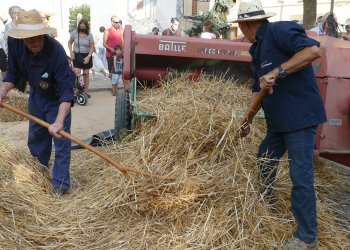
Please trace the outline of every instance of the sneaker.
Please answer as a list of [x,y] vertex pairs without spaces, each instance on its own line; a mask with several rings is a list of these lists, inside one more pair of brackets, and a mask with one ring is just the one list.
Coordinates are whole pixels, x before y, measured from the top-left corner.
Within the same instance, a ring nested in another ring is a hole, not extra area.
[[318,246],[317,241],[316,241],[312,243],[308,243],[304,242],[297,238],[294,238],[290,240],[281,248],[284,250],[316,250],[318,249],[317,244]]

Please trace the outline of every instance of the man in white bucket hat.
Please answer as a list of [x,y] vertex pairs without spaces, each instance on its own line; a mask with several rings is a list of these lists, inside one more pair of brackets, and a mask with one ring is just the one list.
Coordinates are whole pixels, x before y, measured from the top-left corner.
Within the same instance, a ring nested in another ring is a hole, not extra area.
[[49,123],[49,130],[31,121],[29,123],[28,142],[28,146],[32,155],[38,159],[42,165],[48,167],[51,153],[53,139],[55,147],[55,159],[53,167],[53,176],[52,180],[54,189],[57,193],[62,194],[67,193],[70,189],[70,179],[69,168],[70,162],[71,144],[69,140],[61,137],[58,133],[62,129],[70,134],[71,120],[71,105],[74,100],[73,93],[73,84],[75,80],[75,75],[68,63],[67,56],[64,49],[61,44],[47,34],[55,32],[54,28],[46,27],[41,17],[40,13],[36,10],[29,11],[19,11],[17,15],[17,29],[12,29],[7,34],[14,39],[9,43],[8,66],[8,70],[3,83],[0,89],[0,107],[8,91],[14,88],[20,77],[25,77],[28,81],[30,85],[30,89],[28,109],[30,114]]
[[[268,201],[275,198],[273,186],[275,181],[279,159],[288,151],[290,175],[292,183],[291,202],[292,212],[297,224],[295,237],[284,245],[283,249],[317,249],[316,197],[315,196],[313,170],[313,159],[316,129],[319,124],[326,121],[325,109],[319,91],[311,64],[315,59],[321,56],[318,42],[308,37],[301,26],[292,21],[270,23],[267,19],[275,14],[265,13],[261,3],[257,0],[251,1],[241,1],[239,8],[237,21],[242,32],[252,44],[250,51],[253,64],[254,82],[252,86],[252,103],[257,97],[260,90],[270,92],[262,99],[262,105],[265,115],[267,127],[267,133],[258,150],[258,164],[260,172],[259,184],[262,188],[262,195]],[[242,136],[246,136],[250,129],[246,117],[242,121]]]

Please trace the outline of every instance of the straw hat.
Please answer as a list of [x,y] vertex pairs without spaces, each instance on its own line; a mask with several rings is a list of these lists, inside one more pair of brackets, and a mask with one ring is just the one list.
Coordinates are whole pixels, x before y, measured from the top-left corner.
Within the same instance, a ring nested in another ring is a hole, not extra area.
[[24,38],[28,38],[45,34],[48,34],[57,32],[55,28],[51,28],[46,26],[40,14],[37,10],[31,10],[29,11],[19,11],[17,14],[17,28],[13,29],[8,32],[8,35],[14,38],[22,39]]
[[237,22],[246,21],[253,21],[257,20],[266,19],[275,15],[277,14],[273,13],[265,13],[265,12],[260,1],[258,0],[252,0],[248,1],[242,1],[239,6],[237,20],[234,20],[233,23]]

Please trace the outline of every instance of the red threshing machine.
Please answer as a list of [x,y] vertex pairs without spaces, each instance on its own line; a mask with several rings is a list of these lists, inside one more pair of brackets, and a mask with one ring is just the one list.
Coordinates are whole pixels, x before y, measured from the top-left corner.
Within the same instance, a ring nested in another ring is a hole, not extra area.
[[[197,80],[200,74],[213,74],[228,77],[234,77],[242,80],[246,80],[252,77],[251,66],[251,58],[248,52],[251,43],[217,39],[211,40],[198,38],[157,36],[136,34],[128,24],[124,31],[124,66],[123,73],[124,79],[131,81],[131,93],[119,92],[116,99],[115,116],[115,134],[117,139],[121,139],[128,131],[134,129],[134,117],[139,116],[151,116],[152,114],[137,111],[136,96],[136,81],[149,83],[153,86],[158,84],[168,75],[175,71],[187,74],[190,79]],[[312,38],[319,40],[324,49],[323,56],[313,64],[317,79],[326,108],[328,119],[327,123],[321,125],[318,129],[315,152],[325,158],[350,166],[350,42],[324,36],[320,37],[316,36]]]
[[323,49],[323,53],[321,58],[314,61],[313,66],[321,93],[325,106],[327,117],[327,122],[319,126],[316,139],[316,152],[323,157],[350,167],[350,42],[327,36],[311,36],[320,42]]

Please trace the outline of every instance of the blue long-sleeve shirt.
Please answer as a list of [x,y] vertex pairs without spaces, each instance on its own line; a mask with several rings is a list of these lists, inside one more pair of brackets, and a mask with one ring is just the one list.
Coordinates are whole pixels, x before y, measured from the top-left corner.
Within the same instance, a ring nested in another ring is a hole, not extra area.
[[[274,132],[288,132],[320,124],[326,121],[326,116],[324,106],[311,64],[305,68],[286,77],[277,79],[273,89],[273,94],[266,96],[262,102],[262,107],[264,111],[268,129]],[[303,28],[299,25],[293,22],[276,22],[272,23],[265,21],[258,29],[256,35],[257,41],[251,46],[250,51],[253,61],[253,71],[255,80],[252,87],[253,92],[258,92],[260,88],[259,78],[268,73],[290,59],[295,53],[309,46],[320,46],[319,42],[307,37]]]
[[4,79],[4,82],[10,82],[16,85],[20,77],[23,77],[27,79],[32,90],[36,92],[45,99],[58,99],[59,103],[64,102],[71,102],[74,100],[73,91],[73,85],[76,77],[69,65],[65,51],[61,44],[57,41],[49,36],[45,35],[43,49],[36,55],[32,54],[21,39],[12,39],[9,45],[8,70]]

